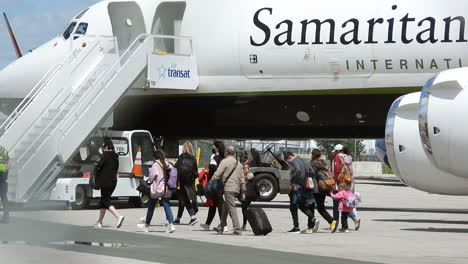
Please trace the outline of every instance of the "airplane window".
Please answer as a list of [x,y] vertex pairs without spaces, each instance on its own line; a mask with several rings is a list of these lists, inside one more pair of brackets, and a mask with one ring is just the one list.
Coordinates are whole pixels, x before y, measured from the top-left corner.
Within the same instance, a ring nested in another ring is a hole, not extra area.
[[90,8],[86,9],[77,15],[75,19],[80,19],[89,9]]
[[77,34],[86,34],[88,26],[88,23],[80,23],[77,28],[75,32]]
[[66,40],[68,39],[73,31],[74,27],[75,29],[76,23],[77,22],[72,22],[67,28],[63,34],[63,36],[65,39]]

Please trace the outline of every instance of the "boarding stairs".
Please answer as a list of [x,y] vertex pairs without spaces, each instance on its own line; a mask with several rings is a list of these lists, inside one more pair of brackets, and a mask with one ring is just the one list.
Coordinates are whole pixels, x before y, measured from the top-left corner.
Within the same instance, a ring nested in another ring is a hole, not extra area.
[[163,38],[174,38],[174,36],[139,35],[125,51],[119,51],[117,39],[113,37],[91,36],[81,36],[78,47],[71,47],[69,55],[62,64],[53,66],[42,78],[18,107],[0,127],[0,144],[8,149],[10,156],[9,195],[12,200],[19,202],[24,202],[34,199],[47,199],[50,192],[66,162],[70,160],[82,144],[101,123],[112,113],[113,109],[123,97],[131,85],[147,68],[149,54],[153,54]]

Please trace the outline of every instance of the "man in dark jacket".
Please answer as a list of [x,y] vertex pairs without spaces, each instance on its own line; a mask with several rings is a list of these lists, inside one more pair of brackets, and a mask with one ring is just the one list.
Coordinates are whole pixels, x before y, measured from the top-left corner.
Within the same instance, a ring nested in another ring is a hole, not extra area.
[[309,176],[313,176],[315,172],[308,162],[299,157],[295,157],[293,153],[287,152],[285,155],[285,160],[291,164],[291,191],[289,195],[290,197],[290,210],[293,220],[294,227],[288,232],[293,233],[300,233],[298,211],[298,207],[308,218],[308,229],[304,232],[308,233],[317,232],[319,227],[319,220],[314,217],[313,207],[315,202],[312,191],[306,190],[306,181]]

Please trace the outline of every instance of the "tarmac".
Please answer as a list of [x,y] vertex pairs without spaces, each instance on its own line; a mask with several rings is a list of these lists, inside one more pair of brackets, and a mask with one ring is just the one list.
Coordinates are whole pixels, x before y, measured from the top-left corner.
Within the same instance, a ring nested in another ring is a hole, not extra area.
[[[77,211],[67,210],[63,204],[53,204],[39,210],[33,206],[15,213],[12,223],[0,226],[0,256],[12,263],[101,263],[202,263],[206,264],[217,263],[466,263],[468,239],[468,197],[444,196],[424,193],[405,186],[392,178],[374,178],[360,177],[357,182],[357,190],[362,194],[363,200],[358,209],[358,215],[363,219],[360,231],[331,234],[325,221],[316,213],[321,222],[320,232],[311,234],[290,234],[286,232],[293,227],[288,207],[288,195],[280,195],[270,203],[254,203],[254,206],[264,207],[275,230],[267,236],[255,237],[249,228],[242,236],[218,235],[212,231],[203,231],[199,225],[188,226],[189,218],[186,211],[181,225],[176,226],[177,231],[172,234],[165,233],[163,208],[157,208],[150,233],[138,233],[136,225],[145,214],[147,209],[132,208],[123,202],[116,203],[121,214],[127,217],[121,229],[115,229],[115,219],[110,215],[105,216],[104,229],[92,229],[98,215],[97,209]],[[207,209],[201,206],[198,215],[200,222],[206,219]],[[301,228],[306,229],[306,218],[300,213]],[[217,216],[212,226],[219,224]],[[172,210],[175,215],[178,209],[172,206]],[[327,199],[327,205],[331,205],[331,200]],[[350,228],[355,226],[349,220]],[[237,212],[242,217],[240,207]]]

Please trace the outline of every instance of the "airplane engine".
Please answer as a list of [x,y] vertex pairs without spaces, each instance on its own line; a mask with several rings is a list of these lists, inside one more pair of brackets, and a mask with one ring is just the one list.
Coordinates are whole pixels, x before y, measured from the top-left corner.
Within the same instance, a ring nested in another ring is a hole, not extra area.
[[419,120],[420,134],[426,154],[437,167],[442,170],[459,176],[468,178],[468,164],[467,160],[468,146],[468,119],[466,115],[468,112],[468,68],[461,68],[442,72],[428,82],[424,88],[421,95],[419,112]]
[[389,162],[395,174],[399,177],[401,181],[407,185],[417,189],[432,193],[456,195],[468,195],[468,179],[456,176],[452,174],[442,171],[435,167],[425,154],[419,133],[418,120],[418,111],[419,101],[421,93],[413,93],[398,98],[393,104],[388,114],[386,126],[385,137],[386,149]]

